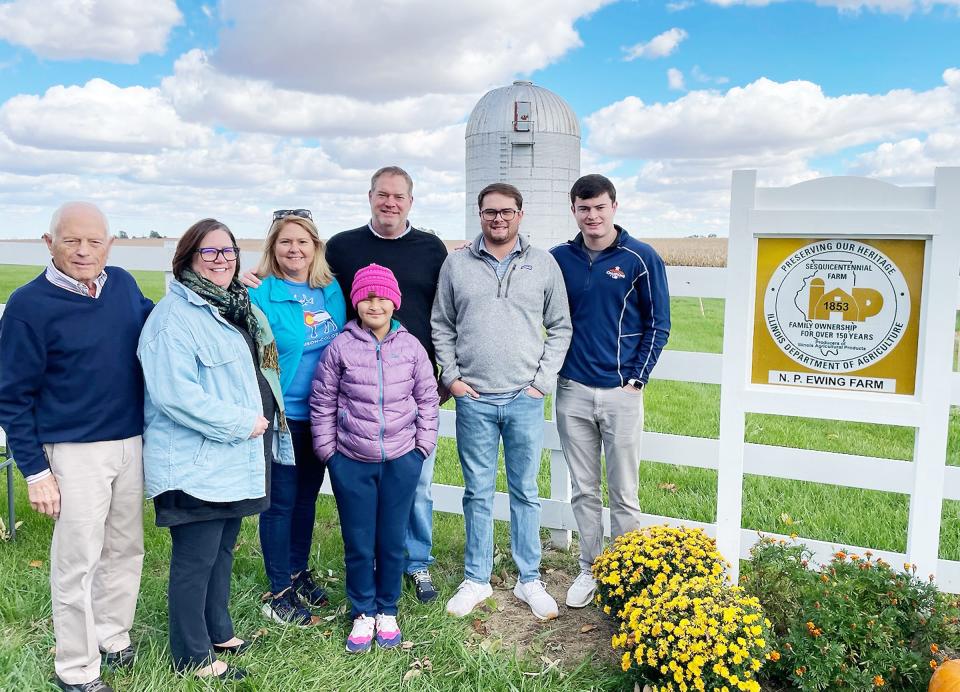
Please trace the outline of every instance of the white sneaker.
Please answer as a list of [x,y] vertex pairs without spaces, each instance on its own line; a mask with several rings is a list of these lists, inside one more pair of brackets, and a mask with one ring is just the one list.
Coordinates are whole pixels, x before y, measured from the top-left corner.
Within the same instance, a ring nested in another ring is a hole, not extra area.
[[534,616],[541,620],[549,620],[558,617],[558,605],[552,596],[545,590],[545,584],[538,579],[533,581],[525,583],[518,582],[514,588],[513,592],[516,597],[529,605]]
[[457,592],[447,601],[446,610],[448,614],[458,617],[462,617],[472,612],[474,608],[492,595],[492,588],[489,583],[481,584],[465,579],[459,586]]
[[582,608],[590,604],[596,591],[596,582],[590,573],[585,572],[581,572],[569,588],[566,595],[566,606],[573,608]]
[[345,647],[346,652],[351,654],[364,653],[371,649],[374,635],[375,625],[375,619],[362,614],[353,620],[353,626]]

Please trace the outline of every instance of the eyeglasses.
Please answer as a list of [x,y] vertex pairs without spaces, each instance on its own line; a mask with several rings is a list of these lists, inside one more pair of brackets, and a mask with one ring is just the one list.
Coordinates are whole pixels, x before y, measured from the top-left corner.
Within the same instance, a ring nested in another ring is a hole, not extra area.
[[275,210],[273,213],[273,220],[275,221],[288,216],[295,216],[313,221],[312,213],[309,209],[300,209],[289,209]]
[[485,209],[480,212],[480,216],[487,221],[494,221],[498,215],[505,221],[511,221],[519,213],[518,210],[509,208],[505,209]]
[[239,248],[235,246],[229,246],[222,248],[215,248],[211,247],[199,248],[196,251],[200,256],[202,260],[209,263],[216,262],[219,255],[222,255],[225,261],[229,262],[237,260],[239,253]]

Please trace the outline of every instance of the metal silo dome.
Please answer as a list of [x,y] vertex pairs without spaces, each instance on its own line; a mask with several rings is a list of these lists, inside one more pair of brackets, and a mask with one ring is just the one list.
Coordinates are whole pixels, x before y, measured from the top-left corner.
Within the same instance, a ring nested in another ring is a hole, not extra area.
[[476,194],[491,182],[509,182],[523,193],[525,214],[520,230],[536,245],[546,248],[575,236],[576,226],[570,211],[569,189],[580,175],[580,126],[575,112],[560,96],[529,81],[516,81],[512,85],[492,90],[482,97],[472,111],[466,127],[466,199],[465,220],[466,237],[470,238],[480,231]]
[[529,117],[535,132],[547,132],[573,136],[579,139],[581,135],[578,118],[571,107],[558,95],[529,81],[516,81],[510,86],[497,88],[484,95],[478,102],[471,113],[466,130],[466,138],[483,133],[498,133],[512,130],[517,115],[516,103],[530,103]]

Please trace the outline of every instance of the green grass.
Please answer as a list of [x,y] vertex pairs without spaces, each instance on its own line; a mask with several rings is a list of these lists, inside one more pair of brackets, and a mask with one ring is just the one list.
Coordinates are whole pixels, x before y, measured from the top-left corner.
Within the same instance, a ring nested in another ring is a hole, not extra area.
[[[418,644],[411,651],[381,652],[355,659],[341,652],[347,629],[342,617],[306,633],[265,624],[256,611],[260,594],[266,588],[254,519],[246,519],[238,547],[232,608],[240,637],[265,628],[259,646],[241,661],[253,672],[252,680],[237,688],[262,690],[398,688],[413,659],[429,657],[434,669],[405,685],[413,690],[489,689],[494,690],[616,689],[624,683],[616,671],[597,661],[564,662],[566,672],[533,676],[545,667],[539,658],[519,658],[509,651],[485,652],[471,639],[469,624],[444,616],[443,603],[462,578],[463,517],[438,513],[435,524],[436,575],[443,594],[433,606],[418,606],[407,593],[400,606],[406,637]],[[744,481],[744,527],[897,551],[905,551],[908,496],[749,475]],[[52,634],[47,579],[50,521],[30,511],[21,478],[16,491],[18,515],[24,522],[16,542],[0,545],[0,666],[10,689],[36,689],[52,670]],[[908,460],[913,454],[913,431],[905,428],[753,414],[747,420],[746,438],[749,442]],[[123,690],[206,689],[199,682],[175,678],[169,671],[166,637],[165,587],[169,553],[169,533],[152,526],[152,513],[148,512],[147,551],[140,603],[134,633],[142,652],[134,673],[113,678]],[[716,520],[716,471],[645,461],[641,469],[641,506],[645,512],[708,522]],[[716,439],[719,429],[719,387],[713,385],[653,380],[645,393],[647,430]],[[693,299],[672,299],[673,330],[669,349],[721,352],[723,301]],[[333,499],[325,496],[319,501],[314,565],[322,570],[332,570],[338,580],[329,583],[334,602],[342,602],[342,549]],[[945,501],[940,553],[945,559],[960,559],[960,502]],[[454,440],[441,439],[435,481],[463,485]],[[41,268],[0,266],[0,302],[4,302],[12,289],[36,275]],[[145,293],[156,300],[163,293],[163,276],[157,272],[134,272]],[[956,465],[960,450],[960,418],[955,410],[951,416],[948,459]],[[508,524],[497,521],[495,539],[499,550],[509,551]],[[549,452],[545,452],[539,479],[541,494],[549,495]],[[574,556],[560,556],[558,566],[575,570]],[[502,467],[497,480],[498,490],[507,489]],[[5,490],[0,492],[0,506],[5,506]]]
[[[18,265],[6,265],[0,264],[0,304],[6,303],[13,290],[36,277],[45,268],[40,266]],[[163,272],[136,270],[129,272],[134,276],[145,296],[155,301],[159,300],[165,293],[164,276]]]

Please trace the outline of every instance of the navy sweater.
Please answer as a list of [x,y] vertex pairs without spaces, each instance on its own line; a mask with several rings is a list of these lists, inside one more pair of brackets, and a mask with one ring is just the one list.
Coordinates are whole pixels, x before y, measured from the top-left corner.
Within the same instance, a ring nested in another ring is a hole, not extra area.
[[11,295],[0,322],[0,424],[6,432],[8,448],[24,476],[29,476],[49,468],[41,445],[59,442],[89,442],[122,439],[143,434],[143,379],[136,351],[140,330],[154,303],[145,298],[131,275],[119,267],[106,267],[108,278],[99,297],[92,299],[50,284],[43,273]]
[[616,226],[618,234],[615,243],[603,251],[592,261],[584,248],[582,234],[564,244],[552,248],[551,252],[561,268],[567,291],[573,328],[572,340],[559,375],[588,386],[606,388],[622,386],[631,378],[646,383],[669,336],[670,324],[669,294],[664,263],[651,246],[631,237],[623,228]]

